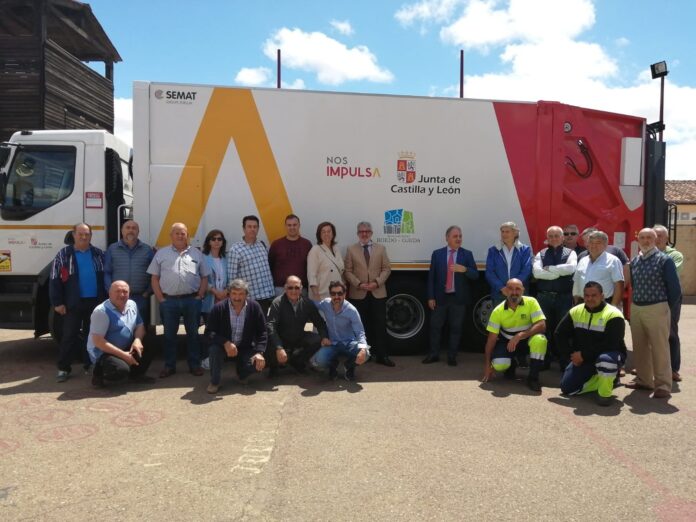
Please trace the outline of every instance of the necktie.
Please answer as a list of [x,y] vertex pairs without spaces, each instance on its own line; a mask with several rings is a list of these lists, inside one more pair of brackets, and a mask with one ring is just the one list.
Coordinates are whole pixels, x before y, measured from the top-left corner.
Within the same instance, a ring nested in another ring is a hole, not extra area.
[[367,267],[369,265],[370,258],[369,245],[363,245],[364,255]]
[[454,263],[454,257],[455,251],[450,249],[447,264],[446,288],[446,292],[450,293],[455,291],[454,284],[454,274],[451,269],[451,268]]

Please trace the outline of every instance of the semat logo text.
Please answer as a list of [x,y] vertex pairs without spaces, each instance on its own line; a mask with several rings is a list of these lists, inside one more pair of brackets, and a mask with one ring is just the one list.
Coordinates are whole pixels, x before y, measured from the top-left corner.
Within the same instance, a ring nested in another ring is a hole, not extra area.
[[165,90],[167,91],[159,90],[154,91],[154,97],[160,100],[165,99],[169,103],[191,103],[196,100],[197,91],[187,91]]

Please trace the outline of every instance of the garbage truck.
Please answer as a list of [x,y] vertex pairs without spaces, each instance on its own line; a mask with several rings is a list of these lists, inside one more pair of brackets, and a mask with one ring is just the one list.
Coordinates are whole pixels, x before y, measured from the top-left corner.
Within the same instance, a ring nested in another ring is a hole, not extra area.
[[[260,236],[267,245],[284,234],[284,218],[292,212],[300,217],[302,234],[314,242],[316,225],[327,220],[334,224],[341,249],[356,241],[356,224],[363,220],[373,224],[373,241],[385,245],[393,267],[388,283],[387,325],[392,351],[403,353],[422,351],[427,341],[426,281],[431,252],[445,244],[445,231],[450,224],[462,227],[464,247],[472,251],[480,271],[484,271],[487,248],[499,241],[499,224],[512,220],[519,225],[520,239],[536,252],[542,248],[549,225],[596,226],[629,255],[637,250],[635,235],[644,225],[664,221],[664,143],[656,140],[644,118],[579,107],[552,101],[523,102],[247,88],[147,82],[133,83],[133,151],[105,131],[19,131],[1,148],[0,269],[0,327],[34,329],[36,335],[58,330],[46,296],[50,262],[74,224],[84,220],[94,229],[93,244],[101,248],[118,239],[119,223],[131,217],[139,222],[142,240],[158,248],[168,244],[171,223],[185,222],[194,245],[199,246],[211,228],[221,228],[230,242],[242,238],[242,216],[253,214],[260,218]],[[484,277],[476,283],[476,303],[468,313],[465,338],[481,338],[492,305]]]

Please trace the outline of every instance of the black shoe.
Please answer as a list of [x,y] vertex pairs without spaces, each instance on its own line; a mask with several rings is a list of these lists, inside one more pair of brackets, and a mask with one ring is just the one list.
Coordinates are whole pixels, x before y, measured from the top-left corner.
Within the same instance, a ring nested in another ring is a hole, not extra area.
[[271,379],[275,379],[278,375],[278,368],[276,367],[273,367],[269,368],[268,378]]
[[422,364],[431,364],[439,361],[439,357],[437,356],[427,355],[429,356],[425,357],[422,361]]
[[607,397],[603,397],[598,395],[596,399],[597,404],[604,407],[609,406],[611,405],[613,401],[613,397],[611,396]]
[[457,362],[456,358],[448,358],[447,365],[448,363],[448,366],[456,367],[457,366]]
[[510,368],[507,369],[503,375],[506,379],[510,381],[514,381],[515,379],[515,370],[517,367],[517,360],[516,362],[514,358],[510,364]]
[[144,374],[139,374],[141,375],[134,375],[129,377],[129,381],[136,384],[152,384],[156,382],[156,378],[148,376]]
[[349,367],[351,368],[346,368],[344,376],[346,380],[350,382],[354,382],[356,380],[355,375],[355,367]]
[[527,385],[530,390],[536,392],[541,392],[542,387],[538,378],[528,378],[527,381]]
[[329,378],[330,380],[334,380],[336,379],[338,375],[337,368],[332,366],[332,367],[329,368]]
[[300,361],[291,359],[287,362],[296,372],[300,374],[304,374],[308,372],[307,371],[306,364]]
[[376,363],[379,364],[389,367],[395,367],[395,363],[387,356],[383,356],[385,357],[377,357],[376,359]]
[[93,387],[98,388],[103,388],[105,385],[104,380],[102,376],[92,375],[92,377],[91,382]]

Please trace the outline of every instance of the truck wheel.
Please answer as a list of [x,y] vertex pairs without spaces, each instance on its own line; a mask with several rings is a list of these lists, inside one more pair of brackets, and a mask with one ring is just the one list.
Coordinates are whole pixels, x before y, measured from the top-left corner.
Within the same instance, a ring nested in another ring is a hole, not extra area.
[[61,344],[60,343],[62,339],[63,327],[63,318],[60,314],[56,313],[53,307],[50,307],[48,317],[50,331],[50,335],[57,344]]
[[487,336],[487,331],[486,329],[490,315],[493,309],[493,302],[490,295],[485,295],[478,300],[475,305],[473,311],[473,322],[476,329],[482,336]]
[[425,280],[421,281],[417,274],[392,274],[390,281],[390,296],[386,304],[386,320],[387,332],[390,338],[391,354],[421,354],[427,346],[427,322]]

